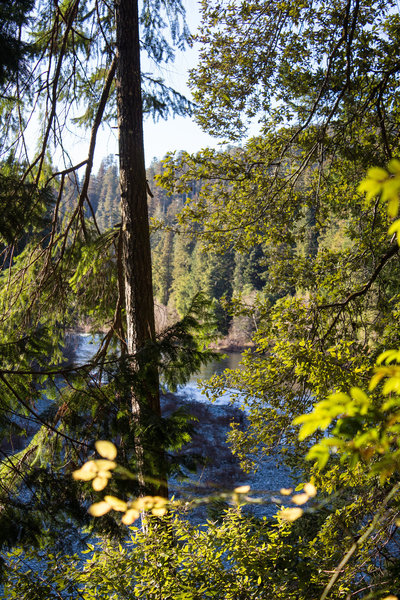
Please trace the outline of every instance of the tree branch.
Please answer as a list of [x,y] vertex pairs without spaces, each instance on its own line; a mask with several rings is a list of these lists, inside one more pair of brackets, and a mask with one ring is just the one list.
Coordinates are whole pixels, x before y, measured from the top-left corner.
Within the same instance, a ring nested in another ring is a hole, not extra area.
[[344,307],[356,298],[362,296],[369,290],[383,268],[386,264],[392,257],[398,253],[399,249],[397,242],[392,245],[381,259],[379,263],[368,282],[364,286],[362,289],[352,293],[342,302],[336,302],[317,306],[318,310],[324,310],[332,308],[338,308],[342,310]]

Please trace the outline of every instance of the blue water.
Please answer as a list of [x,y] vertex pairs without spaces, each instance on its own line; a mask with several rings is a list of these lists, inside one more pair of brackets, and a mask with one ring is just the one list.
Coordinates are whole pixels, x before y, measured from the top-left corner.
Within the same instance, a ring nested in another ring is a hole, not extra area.
[[[200,444],[198,450],[211,458],[206,466],[193,475],[188,474],[188,479],[183,481],[173,478],[169,481],[170,493],[178,497],[187,498],[231,490],[240,485],[250,485],[254,497],[264,498],[265,502],[259,506],[249,506],[243,509],[260,518],[264,516],[272,517],[278,510],[274,500],[274,492],[283,487],[290,487],[291,482],[289,470],[277,467],[277,461],[273,456],[258,463],[258,472],[249,474],[242,471],[239,464],[231,454],[225,440],[231,419],[240,420],[244,428],[246,424],[246,414],[240,407],[240,397],[232,406],[231,397],[232,390],[227,390],[214,403],[210,402],[202,391],[200,381],[208,379],[215,373],[221,373],[227,368],[233,369],[238,367],[240,360],[240,353],[230,353],[219,362],[211,363],[192,376],[186,385],[180,387],[172,397],[177,407],[184,407],[198,417],[199,421],[197,425],[198,433],[194,443]],[[78,364],[86,364],[92,357],[98,348],[99,338],[81,334],[70,340],[70,345],[73,350],[73,360]],[[209,517],[206,506],[187,513],[187,518],[195,524],[203,524]],[[41,564],[35,560],[27,560],[27,566],[40,575],[41,571]],[[0,598],[2,591],[0,586]]]
[[[237,460],[232,457],[225,441],[231,420],[242,421],[245,429],[246,411],[241,405],[240,396],[235,389],[235,402],[231,401],[234,390],[228,389],[212,403],[202,390],[201,382],[208,379],[215,374],[221,374],[226,369],[235,369],[239,367],[242,354],[237,353],[226,353],[220,361],[214,361],[202,367],[199,372],[191,376],[187,384],[180,386],[174,395],[177,407],[184,407],[198,418],[199,443],[204,445],[204,450],[197,447],[200,452],[209,452],[210,458],[208,466],[200,471],[197,476],[199,494],[202,494],[203,486],[210,486],[210,489],[232,489],[236,486],[248,484],[254,490],[274,492],[283,487],[290,487],[291,481],[289,471],[282,467],[278,468],[276,458],[272,456],[261,460],[253,456],[258,468],[256,473],[246,473],[241,470]],[[76,337],[75,361],[82,364],[90,360],[97,349],[100,338],[82,334]],[[192,494],[196,487],[196,476],[192,485],[179,484],[174,480],[169,483],[173,494],[182,487]],[[269,504],[256,510],[258,515],[274,513],[276,509],[274,505]]]

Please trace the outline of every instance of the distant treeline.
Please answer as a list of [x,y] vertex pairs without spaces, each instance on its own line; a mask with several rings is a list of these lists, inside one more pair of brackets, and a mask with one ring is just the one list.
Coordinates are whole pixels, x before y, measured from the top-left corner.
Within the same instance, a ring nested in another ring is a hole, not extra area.
[[[176,218],[188,198],[185,194],[169,194],[156,183],[156,176],[162,172],[162,163],[155,160],[147,170],[147,176],[149,187],[149,214],[153,224],[152,240],[154,293],[157,302],[180,315],[184,314],[196,292],[202,292],[211,300],[220,335],[228,336],[230,345],[244,346],[249,341],[256,325],[254,321],[254,310],[250,319],[241,308],[241,314],[232,317],[232,301],[239,298],[250,306],[254,305],[258,293],[266,293],[268,255],[261,244],[247,252],[225,250],[220,253],[204,249],[201,237],[194,231],[191,236],[181,233]],[[88,194],[97,225],[102,232],[118,224],[120,217],[119,173],[115,159],[112,155],[103,159],[97,174],[91,180]],[[193,181],[190,197],[195,198],[202,183]],[[70,198],[74,198],[79,182],[70,182],[71,190]]]

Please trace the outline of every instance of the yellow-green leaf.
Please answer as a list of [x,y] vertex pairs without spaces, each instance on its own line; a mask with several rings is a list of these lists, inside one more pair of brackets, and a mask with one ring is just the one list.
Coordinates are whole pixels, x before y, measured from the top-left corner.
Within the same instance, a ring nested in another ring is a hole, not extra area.
[[102,502],[95,503],[90,506],[88,510],[88,511],[92,516],[99,517],[104,515],[110,511],[111,510],[111,506],[106,502],[104,501],[100,501]]
[[117,454],[117,449],[113,443],[108,441],[101,440],[95,442],[95,447],[97,451],[102,457],[110,460],[114,460],[116,458]]

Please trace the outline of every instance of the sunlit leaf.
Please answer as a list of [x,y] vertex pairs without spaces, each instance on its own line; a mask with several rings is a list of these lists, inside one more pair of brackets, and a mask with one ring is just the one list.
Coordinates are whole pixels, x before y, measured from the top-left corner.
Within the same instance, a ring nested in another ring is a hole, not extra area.
[[108,483],[108,479],[106,478],[97,476],[93,479],[92,486],[95,491],[101,491],[106,487]]
[[242,486],[237,487],[234,489],[234,493],[241,494],[247,494],[250,490],[250,486],[248,485],[244,485]]
[[128,509],[124,515],[122,517],[121,521],[126,525],[130,525],[136,520],[139,518],[140,514],[136,509]]
[[304,485],[304,492],[310,497],[314,497],[317,495],[317,491],[315,486],[311,483],[309,482]]
[[291,500],[294,504],[298,505],[302,505],[306,503],[309,499],[309,497],[307,493],[301,493],[303,494],[298,494],[292,497]]
[[281,510],[278,514],[282,519],[287,521],[292,522],[296,520],[301,517],[304,513],[303,509],[299,508],[286,508]]
[[127,511],[128,506],[127,503],[114,496],[110,495],[106,495],[104,499],[109,505],[112,509],[116,511],[123,512]]
[[110,511],[111,510],[111,506],[106,502],[104,501],[100,501],[102,502],[95,503],[90,506],[88,510],[88,511],[92,516],[99,517],[104,515]]
[[111,461],[115,459],[117,455],[117,448],[112,442],[99,440],[101,441],[95,441],[95,447],[98,453],[104,458],[111,460]]

